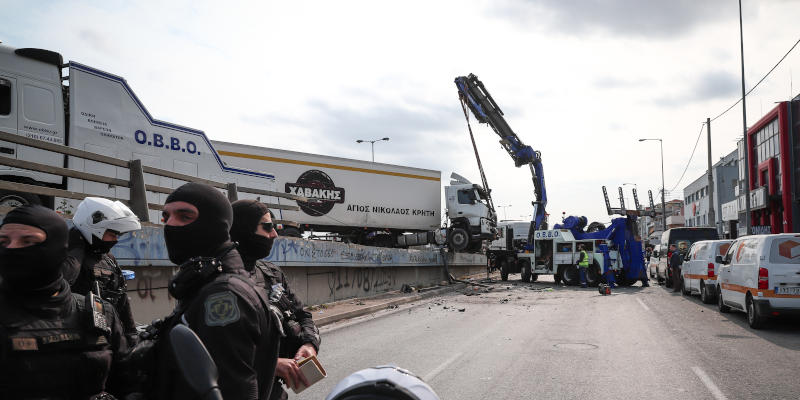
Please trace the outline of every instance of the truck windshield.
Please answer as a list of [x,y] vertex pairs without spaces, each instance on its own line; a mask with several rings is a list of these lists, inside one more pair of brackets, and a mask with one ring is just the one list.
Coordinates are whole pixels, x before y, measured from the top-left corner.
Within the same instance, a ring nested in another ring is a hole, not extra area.
[[718,240],[718,235],[715,228],[673,228],[666,232],[668,244],[675,244],[679,251],[683,253],[687,252],[693,243],[702,240]]

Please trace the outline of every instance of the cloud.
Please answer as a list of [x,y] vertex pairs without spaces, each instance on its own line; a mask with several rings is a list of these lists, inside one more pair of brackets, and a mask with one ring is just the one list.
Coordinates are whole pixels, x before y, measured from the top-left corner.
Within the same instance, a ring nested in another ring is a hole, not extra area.
[[703,73],[688,87],[678,94],[666,95],[655,98],[654,103],[659,106],[672,107],[684,105],[688,103],[693,103],[719,99],[735,99],[740,88],[740,78],[734,74],[724,71],[708,71]]
[[732,2],[720,0],[681,0],[659,1],[625,0],[510,0],[495,4],[495,13],[502,18],[511,18],[527,25],[537,25],[545,29],[573,35],[601,32],[616,35],[667,38],[686,35],[699,26],[738,15],[738,9]]
[[617,77],[609,76],[596,79],[593,83],[593,86],[599,89],[607,89],[630,88],[638,88],[652,83],[652,81],[647,79],[637,79],[633,80],[627,79],[622,79]]

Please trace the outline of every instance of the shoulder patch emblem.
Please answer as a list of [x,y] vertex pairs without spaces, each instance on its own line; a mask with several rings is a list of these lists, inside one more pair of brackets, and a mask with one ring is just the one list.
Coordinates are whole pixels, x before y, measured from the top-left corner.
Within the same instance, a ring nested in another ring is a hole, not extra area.
[[205,309],[205,322],[207,326],[224,326],[239,320],[240,316],[240,312],[238,308],[236,295],[229,291],[213,294],[207,297],[204,303]]

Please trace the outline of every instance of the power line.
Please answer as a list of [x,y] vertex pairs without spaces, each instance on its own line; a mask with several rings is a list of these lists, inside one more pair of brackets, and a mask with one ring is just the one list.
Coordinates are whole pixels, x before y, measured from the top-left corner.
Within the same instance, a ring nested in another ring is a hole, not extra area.
[[696,149],[698,145],[703,132],[703,128],[705,127],[705,123],[704,121],[701,125],[700,131],[692,152],[684,170],[681,176],[674,186],[670,189],[669,188],[668,192],[672,192],[679,185],[685,174],[686,173],[695,153]]
[[[749,95],[753,91],[771,74],[800,43],[800,39],[798,39],[784,55],[750,90],[745,93],[745,96]],[[681,176],[673,187],[668,191],[671,192],[679,185],[686,173],[694,155],[705,126],[705,122],[703,122],[691,155]],[[737,101],[717,116],[711,119],[712,122],[723,116],[737,105],[743,101],[743,97],[740,97]]]
[[[748,92],[746,92],[745,96],[750,94],[754,90],[765,80],[794,49],[800,42],[800,38],[794,44],[778,62],[760,79],[756,85],[751,88]],[[738,100],[724,111],[715,117],[711,119],[712,122],[719,118],[725,114],[732,109],[742,101],[741,96]]]

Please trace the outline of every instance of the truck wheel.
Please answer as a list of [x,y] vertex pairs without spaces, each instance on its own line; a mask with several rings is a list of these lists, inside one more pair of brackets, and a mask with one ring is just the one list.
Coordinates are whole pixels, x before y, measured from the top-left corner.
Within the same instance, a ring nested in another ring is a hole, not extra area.
[[701,301],[705,304],[711,304],[713,300],[711,293],[709,291],[708,286],[701,282],[700,287],[700,293]]
[[766,322],[766,317],[760,314],[755,306],[752,296],[748,293],[746,300],[747,317],[749,326],[753,329],[759,329],[763,328]]
[[538,274],[536,274],[532,273],[530,277],[530,282],[536,282],[538,278]]
[[465,230],[460,228],[453,228],[450,232],[448,236],[448,243],[453,250],[458,252],[462,251],[466,249],[469,243],[469,236]]
[[299,229],[294,227],[288,226],[281,230],[280,235],[280,236],[293,237],[301,237],[301,233]]
[[518,262],[520,263],[521,279],[522,282],[530,282],[531,278],[531,269],[530,262],[527,260],[519,260]]
[[686,287],[687,283],[685,279],[682,279],[681,282],[681,289],[682,295],[688,296],[691,295],[691,290]]
[[599,222],[591,222],[586,229],[586,232],[595,232],[600,231],[606,229],[605,225]]
[[18,207],[24,205],[41,205],[41,200],[38,196],[34,194],[18,192],[12,191],[0,190],[0,206],[9,207]]
[[601,275],[599,272],[599,265],[594,261],[592,265],[587,268],[586,274],[587,282],[588,286],[593,287],[597,286],[600,282]]
[[576,266],[572,265],[563,265],[559,267],[559,274],[561,279],[566,285],[573,286],[578,284],[578,271]]
[[717,299],[717,301],[718,309],[720,313],[726,313],[730,312],[730,307],[724,304],[723,298],[718,286]]
[[502,261],[500,265],[500,270],[501,280],[503,281],[507,281],[508,279],[508,270],[507,263],[506,261]]

